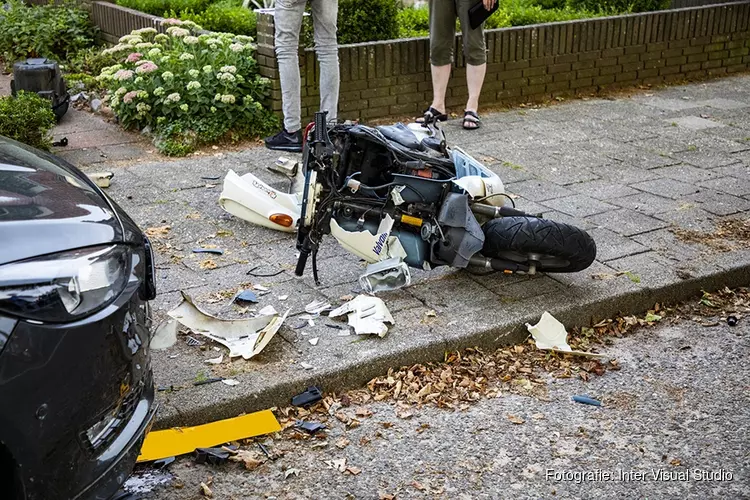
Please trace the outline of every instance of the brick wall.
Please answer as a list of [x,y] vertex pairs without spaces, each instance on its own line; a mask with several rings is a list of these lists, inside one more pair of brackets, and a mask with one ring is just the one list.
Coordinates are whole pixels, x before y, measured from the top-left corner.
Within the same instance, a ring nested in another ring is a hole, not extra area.
[[[722,75],[750,69],[750,0],[744,2],[487,31],[488,67],[480,104],[510,104],[591,93],[611,88],[647,84],[657,84]],[[340,45],[341,91],[339,108],[341,117],[363,120],[394,115],[415,115],[421,112],[431,100],[431,89],[428,38]],[[257,55],[261,73],[272,80],[271,106],[276,111],[281,110],[281,97],[274,49],[273,16],[259,15]],[[312,49],[301,50],[302,98],[303,116],[309,119],[319,107],[318,66]],[[462,110],[468,95],[465,79],[465,65],[461,51],[461,34],[456,36],[454,50],[457,55],[447,97],[447,106],[454,110]]]
[[163,18],[120,6],[113,3],[99,1],[95,1],[91,3],[91,17],[94,24],[99,27],[100,31],[99,36],[106,42],[114,44],[117,43],[118,39],[134,30],[148,27],[152,27],[162,32],[166,29],[160,25]]

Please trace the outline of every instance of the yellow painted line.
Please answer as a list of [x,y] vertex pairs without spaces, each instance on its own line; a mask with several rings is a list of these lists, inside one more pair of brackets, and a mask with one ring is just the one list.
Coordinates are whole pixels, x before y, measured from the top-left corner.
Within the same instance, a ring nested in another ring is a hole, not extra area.
[[270,409],[250,414],[193,427],[177,427],[169,429],[150,432],[145,439],[137,462],[152,461],[193,452],[197,448],[210,447],[237,440],[280,431],[281,427]]

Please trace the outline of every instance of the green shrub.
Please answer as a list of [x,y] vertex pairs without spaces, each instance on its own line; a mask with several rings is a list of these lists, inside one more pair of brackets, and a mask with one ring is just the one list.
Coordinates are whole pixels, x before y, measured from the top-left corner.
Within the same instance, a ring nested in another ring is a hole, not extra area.
[[177,12],[189,11],[194,12],[202,12],[207,9],[211,2],[210,0],[116,0],[116,4],[129,8],[161,17],[166,12],[172,11]]
[[117,56],[121,63],[104,69],[98,78],[109,90],[108,99],[122,126],[139,130],[149,127],[154,134],[156,146],[165,154],[176,155],[186,154],[201,145],[221,140],[235,140],[268,132],[279,126],[277,118],[260,104],[267,95],[268,80],[258,75],[250,37],[223,33],[195,35],[202,29],[193,22],[168,19],[163,22],[170,26],[165,34],[159,34],[152,28],[137,30],[120,39],[120,43],[104,52]]
[[668,8],[672,0],[567,0],[567,5],[573,9],[609,14],[663,10]]
[[192,21],[206,29],[211,31],[229,33],[240,35],[256,36],[256,15],[253,11],[238,4],[233,0],[225,0],[211,5],[203,12],[197,13],[191,10],[184,10],[178,13],[172,10],[164,14],[164,17],[169,17]]
[[398,25],[398,34],[399,38],[408,38],[429,36],[429,11],[426,6],[421,8],[403,8],[399,9],[397,17]]
[[338,21],[338,44],[346,44],[380,40],[396,39],[399,35],[397,0],[339,0]]
[[64,61],[81,49],[92,45],[95,34],[95,30],[86,11],[64,4],[58,5],[26,6],[16,0],[10,0],[6,8],[0,8],[0,57],[8,69],[14,62],[29,57],[45,57],[59,61]]
[[56,123],[50,100],[41,97],[34,93],[19,91],[16,97],[4,96],[0,97],[0,135],[5,136],[18,141],[48,151],[51,146],[51,138],[49,133]]
[[85,73],[91,75],[99,75],[103,68],[116,64],[118,62],[113,54],[103,53],[101,47],[89,47],[80,50],[71,56],[64,65],[63,68],[67,73]]

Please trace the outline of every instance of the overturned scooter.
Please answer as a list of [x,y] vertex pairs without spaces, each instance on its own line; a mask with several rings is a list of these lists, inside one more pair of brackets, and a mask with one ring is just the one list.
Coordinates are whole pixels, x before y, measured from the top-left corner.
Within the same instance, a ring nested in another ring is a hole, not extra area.
[[[312,255],[313,275],[318,283],[316,255],[324,235],[331,234],[349,251],[371,264],[382,264],[370,275],[396,282],[409,282],[393,275],[408,266],[426,270],[442,265],[463,268],[470,266],[502,271],[507,273],[576,272],[587,268],[596,257],[596,244],[586,232],[573,226],[544,219],[505,205],[506,200],[514,201],[505,194],[503,184],[497,175],[459,148],[447,146],[444,135],[435,123],[370,127],[358,124],[328,125],[325,112],[319,112],[305,132],[303,159],[304,186],[300,193],[288,194],[275,190],[250,173],[241,177],[230,171],[225,180],[221,200],[224,209],[245,220],[283,231],[297,231],[297,248],[300,253],[296,268],[296,275],[303,275],[308,258]],[[394,262],[392,269],[380,261]],[[377,289],[379,283],[370,281],[371,288]]]

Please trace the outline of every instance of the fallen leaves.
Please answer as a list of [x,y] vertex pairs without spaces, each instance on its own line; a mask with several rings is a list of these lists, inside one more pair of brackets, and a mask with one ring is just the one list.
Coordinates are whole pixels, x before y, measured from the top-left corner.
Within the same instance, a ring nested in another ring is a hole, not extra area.
[[344,437],[342,437],[336,441],[335,446],[340,449],[344,449],[345,448],[350,444],[350,440]]
[[171,229],[171,225],[164,225],[166,226],[151,227],[146,229],[144,232],[148,237],[156,239],[162,238],[166,237]]
[[265,457],[261,457],[257,452],[245,450],[237,450],[235,454],[229,457],[229,460],[243,463],[246,470],[250,470],[251,471],[256,469],[266,461]]
[[200,488],[200,493],[204,496],[208,498],[213,498],[213,492],[205,482],[201,482],[199,486]]
[[716,223],[716,229],[712,232],[704,232],[696,230],[677,228],[671,228],[670,231],[675,235],[678,240],[689,243],[696,243],[704,245],[714,252],[728,252],[740,248],[746,248],[750,247],[750,219],[726,219]]
[[518,425],[523,424],[525,423],[525,419],[515,415],[509,414],[505,417],[512,423]]
[[334,469],[339,471],[343,473],[345,472],[347,468],[346,464],[347,458],[341,458],[343,459],[327,460],[323,462],[328,466],[329,469]]
[[201,261],[199,265],[200,269],[205,270],[212,270],[217,268],[217,265],[213,259],[206,259],[202,261]]

